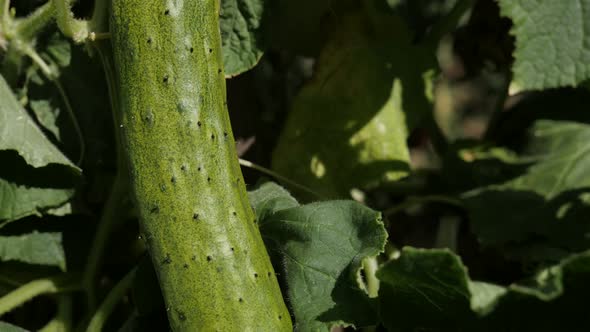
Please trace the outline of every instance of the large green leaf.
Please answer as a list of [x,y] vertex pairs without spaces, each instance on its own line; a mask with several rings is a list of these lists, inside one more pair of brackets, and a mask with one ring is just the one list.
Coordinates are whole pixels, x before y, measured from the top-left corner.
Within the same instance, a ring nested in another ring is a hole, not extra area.
[[339,26],[320,54],[313,79],[305,85],[295,99],[285,127],[273,155],[273,167],[277,172],[329,197],[347,197],[351,188],[364,188],[384,182],[397,180],[407,175],[409,170],[409,154],[406,142],[409,131],[429,108],[427,74],[434,62],[432,50],[413,44],[407,29],[398,17],[380,13],[365,14],[341,17]]
[[[298,331],[329,331],[330,327],[336,324],[361,326],[374,325],[376,321],[376,310],[365,292],[359,287],[358,280],[361,262],[365,257],[374,256],[381,252],[386,240],[386,233],[379,213],[352,201],[334,201],[318,203],[278,210],[269,207],[277,207],[277,195],[270,204],[260,200],[253,206],[257,211],[266,210],[265,218],[259,220],[261,232],[276,265],[277,269],[287,285],[287,294],[295,318]],[[283,195],[284,202],[289,200]]]
[[42,167],[53,163],[65,165],[79,172],[79,169],[66,157],[48,140],[35,123],[29,116],[13,95],[4,78],[0,77],[0,150],[15,150],[30,165],[34,167]]
[[9,261],[14,260],[26,263],[43,265],[56,266],[65,271],[66,266],[65,255],[62,245],[62,237],[61,233],[40,233],[34,230],[33,233],[16,236],[0,236],[0,261]]
[[265,0],[222,0],[220,14],[220,27],[222,39],[222,49],[225,74],[231,77],[239,74],[255,66],[262,55],[265,47],[263,43],[263,33],[261,25],[265,7]]
[[519,89],[542,89],[576,85],[590,77],[590,34],[588,28],[588,22],[590,18],[590,0],[569,0],[565,1],[545,0],[499,0],[502,15],[512,18],[514,26],[511,32],[516,38],[515,62],[513,68],[514,82]]
[[414,331],[418,330],[439,331],[520,331],[524,330],[545,331],[572,330],[567,327],[575,327],[576,331],[583,327],[587,327],[590,319],[585,312],[585,300],[590,294],[590,288],[585,280],[590,276],[590,252],[572,256],[561,263],[541,270],[533,278],[504,287],[488,283],[470,280],[465,267],[458,256],[448,250],[440,249],[417,249],[408,247],[403,249],[400,258],[387,263],[376,274],[382,281],[379,293],[381,317],[386,327],[392,331]]
[[[58,208],[63,206],[75,194],[73,189],[50,188],[36,187],[31,187],[17,184],[0,178],[0,221],[10,221],[31,215],[39,215],[49,212],[51,208]],[[58,215],[64,215],[57,210]]]
[[[523,152],[518,158],[531,165],[521,174],[505,182],[489,185],[463,194],[463,199],[468,210],[472,228],[483,243],[496,245],[519,246],[543,245],[552,252],[563,250],[582,250],[590,247],[590,238],[586,235],[590,230],[590,222],[586,216],[590,209],[590,180],[587,176],[587,170],[590,165],[590,125],[575,122],[540,120],[532,126],[529,139]],[[541,255],[540,250],[535,255]]]

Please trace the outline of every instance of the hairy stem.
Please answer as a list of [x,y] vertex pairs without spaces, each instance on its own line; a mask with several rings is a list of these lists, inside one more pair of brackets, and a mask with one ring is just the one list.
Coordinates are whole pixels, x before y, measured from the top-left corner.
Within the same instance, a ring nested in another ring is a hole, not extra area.
[[77,43],[84,42],[88,38],[90,31],[89,22],[85,20],[80,20],[75,18],[71,10],[70,0],[51,0],[53,1],[56,13],[56,20],[59,28],[65,36],[72,38]]
[[50,1],[39,7],[32,13],[24,19],[18,19],[15,23],[15,35],[24,40],[31,40],[44,28],[53,20],[55,12],[54,11],[53,3],[54,2]]

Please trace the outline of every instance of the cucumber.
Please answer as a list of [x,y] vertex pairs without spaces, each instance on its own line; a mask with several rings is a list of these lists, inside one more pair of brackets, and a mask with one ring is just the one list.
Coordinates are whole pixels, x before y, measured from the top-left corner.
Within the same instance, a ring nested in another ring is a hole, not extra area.
[[112,0],[111,33],[118,89],[120,133],[130,169],[131,182],[140,217],[142,231],[154,264],[166,304],[170,323],[173,331],[292,331],[291,320],[249,203],[237,157],[227,109],[218,17],[219,0]]

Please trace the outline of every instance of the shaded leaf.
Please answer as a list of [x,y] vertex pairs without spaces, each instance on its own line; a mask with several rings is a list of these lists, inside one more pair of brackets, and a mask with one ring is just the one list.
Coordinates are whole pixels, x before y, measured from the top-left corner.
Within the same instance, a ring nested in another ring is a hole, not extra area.
[[258,62],[264,51],[264,46],[262,43],[262,38],[261,23],[264,12],[265,0],[221,0],[220,21],[220,28],[222,40],[222,50],[225,74],[231,77],[239,74],[255,66]]
[[337,1],[327,0],[318,0],[278,1],[273,2],[272,14],[269,18],[271,24],[272,30],[268,29],[265,32],[269,37],[272,46],[283,50],[287,50],[295,54],[300,54],[310,56],[314,56],[318,54],[330,32],[332,28],[338,29],[340,16],[350,8],[358,6],[358,2],[349,0],[341,0]]
[[515,331],[533,330],[538,331],[577,331],[586,330],[590,324],[590,318],[587,313],[587,308],[585,304],[590,293],[590,287],[587,281],[590,276],[590,251],[572,255],[565,259],[561,263],[542,269],[532,278],[523,282],[510,285],[505,293],[498,293],[498,296],[484,312],[489,312],[488,316],[484,316],[482,325],[487,326],[493,331],[498,331],[509,325]]
[[372,325],[376,323],[375,309],[367,295],[359,286],[357,278],[362,259],[376,255],[382,251],[387,236],[379,213],[352,201],[330,201],[285,209],[278,211],[266,218],[259,221],[261,232],[275,261],[277,269],[287,285],[287,294],[295,318],[296,329],[300,331],[329,331],[330,327],[336,324],[362,326]]
[[[462,195],[468,211],[473,230],[484,244],[515,246],[521,246],[521,249],[513,248],[517,252],[532,246],[536,244],[534,259],[550,256],[555,257],[552,253],[560,250],[583,250],[590,247],[590,223],[585,216],[590,212],[590,180],[586,175],[590,159],[588,152],[590,148],[590,125],[572,122],[541,120],[533,124],[528,142],[519,159],[531,164],[522,174],[507,181],[473,190]],[[540,250],[539,244],[547,249]]]
[[514,24],[511,34],[516,38],[515,62],[513,66],[513,81],[518,88],[528,90],[543,89],[567,86],[575,86],[590,77],[590,34],[587,29],[587,23],[590,19],[590,0],[568,1],[538,0],[499,0],[501,14],[510,18]]
[[432,330],[437,331],[458,331],[472,324],[471,320],[475,317],[470,310],[470,293],[467,282],[468,278],[466,269],[462,264],[460,258],[447,249],[439,249],[431,250],[406,247],[402,251],[399,259],[391,261],[382,267],[377,273],[377,277],[382,281],[380,286],[379,293],[381,316],[385,326],[392,331]]
[[429,108],[427,74],[434,63],[432,50],[412,43],[403,22],[394,15],[370,14],[342,17],[338,28],[320,54],[313,79],[304,86],[294,101],[284,129],[274,152],[272,166],[278,173],[305,185],[315,191],[329,197],[347,197],[351,188],[365,188],[384,182],[395,181],[409,173],[409,154],[406,141],[410,128],[416,125]]
[[42,167],[53,163],[65,165],[78,172],[80,170],[73,164],[48,140],[23,108],[18,102],[3,78],[0,78],[0,150],[15,150],[30,165],[34,167]]
[[[521,141],[522,133],[526,133],[526,129],[530,127],[534,121],[541,119],[550,120],[563,120],[590,123],[590,112],[587,112],[587,106],[590,102],[590,89],[583,87],[578,88],[565,88],[546,90],[535,92],[530,92],[522,95],[522,99],[518,103],[502,112],[497,112],[494,116],[497,118],[492,121],[496,123],[491,129],[488,136],[501,144],[512,145]],[[517,137],[514,136],[518,133]]]
[[31,264],[47,265],[52,266],[56,266],[65,271],[66,268],[65,255],[62,245],[62,237],[61,233],[40,233],[34,230],[32,233],[18,236],[0,236],[0,260],[5,261],[9,261],[13,260]]
[[590,288],[585,280],[590,276],[590,252],[574,255],[566,259],[561,263],[541,270],[533,278],[512,284],[506,287],[470,280],[466,270],[458,256],[448,250],[434,249],[418,249],[407,247],[402,250],[400,258],[385,264],[376,275],[382,280],[379,295],[382,318],[386,327],[392,331],[413,331],[423,329],[431,331],[501,331],[509,327],[509,331],[531,330],[540,331],[578,330],[582,327],[587,327],[590,320],[584,308],[585,299],[590,293]]
[[66,67],[70,65],[71,59],[71,46],[69,40],[63,37],[63,35],[59,33],[54,33],[49,39],[46,46],[44,50],[44,54],[53,62],[60,67]]

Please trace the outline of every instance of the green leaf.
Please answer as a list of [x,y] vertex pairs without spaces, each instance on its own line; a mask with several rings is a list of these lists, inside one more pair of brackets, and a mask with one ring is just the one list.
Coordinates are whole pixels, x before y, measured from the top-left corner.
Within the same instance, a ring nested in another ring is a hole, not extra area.
[[[0,221],[10,221],[22,218],[26,216],[33,215],[41,216],[45,212],[54,211],[53,215],[63,215],[68,213],[72,210],[65,207],[66,211],[61,209],[66,202],[71,199],[74,193],[73,189],[50,188],[25,186],[10,182],[0,178]],[[58,208],[53,210],[49,208]]]
[[483,318],[483,325],[489,326],[492,331],[498,331],[509,325],[514,331],[573,331],[590,326],[590,318],[587,313],[585,304],[590,293],[590,287],[587,282],[590,277],[590,251],[566,257],[561,263],[542,269],[532,278],[527,281],[510,285],[505,293],[501,294],[496,300],[492,301],[493,307],[484,310],[491,313]]
[[590,162],[590,125],[572,122],[540,120],[533,125],[528,142],[519,159],[531,164],[522,174],[502,183],[494,184],[467,192],[463,196],[470,218],[473,230],[484,244],[522,247],[516,248],[516,254],[531,253],[526,247],[537,246],[535,256],[528,257],[534,259],[552,256],[557,257],[554,253],[565,250],[576,251],[590,248],[590,222],[586,217],[590,210],[590,179],[586,175]]
[[504,287],[493,284],[482,282],[474,281],[470,281],[468,285],[471,295],[471,309],[476,312],[484,315],[489,313],[494,307],[499,297],[503,296],[508,290]]
[[18,236],[0,236],[0,261],[9,261],[13,260],[31,264],[47,265],[52,266],[56,266],[65,271],[66,268],[65,255],[62,245],[62,237],[61,233],[40,233],[34,230],[32,233]]
[[[375,310],[373,303],[359,286],[358,278],[362,260],[366,257],[375,256],[383,250],[387,235],[379,213],[352,201],[330,201],[295,207],[277,211],[260,220],[260,230],[275,261],[277,270],[287,283],[287,294],[296,322],[297,329],[303,331],[329,331],[330,327],[337,324],[361,326],[374,325],[376,321]],[[259,203],[254,206],[269,206]]]
[[366,188],[385,182],[396,181],[409,173],[409,154],[406,142],[409,130],[418,123],[424,113],[430,109],[428,94],[429,70],[434,63],[432,50],[413,43],[404,24],[394,15],[370,14],[341,17],[341,23],[320,54],[313,79],[304,86],[294,101],[285,126],[273,155],[272,167],[280,174],[305,185],[314,191],[329,197],[348,197],[351,188]]
[[379,294],[381,317],[385,326],[392,331],[428,330],[441,331],[453,330],[458,331],[467,326],[471,325],[474,317],[470,310],[470,293],[467,283],[468,279],[466,269],[462,264],[460,258],[447,249],[439,249],[431,250],[406,247],[402,251],[399,259],[391,261],[382,267],[377,273],[377,277],[382,281],[380,285]]
[[54,33],[49,39],[43,54],[58,66],[61,67],[66,67],[70,65],[71,59],[71,45],[68,39],[64,38],[62,34],[58,33]]
[[30,165],[36,168],[46,166],[50,164],[60,164],[65,165],[78,172],[81,171],[70,161],[46,138],[39,128],[15,98],[4,79],[0,77],[0,150],[15,150]]
[[0,159],[4,166],[0,172],[0,221],[10,221],[31,215],[39,215],[43,212],[54,211],[51,209],[62,208],[53,212],[63,215],[68,209],[63,208],[65,203],[74,195],[72,173],[79,174],[80,169],[69,161],[47,138],[15,98],[3,78],[0,78],[0,150]]
[[0,332],[28,332],[28,330],[26,330],[17,326],[4,322],[0,321]]
[[266,182],[259,186],[255,189],[248,192],[249,201],[253,208],[258,219],[263,220],[272,216],[276,212],[289,208],[298,206],[299,204],[289,193],[289,192],[274,182]]
[[37,119],[42,126],[50,132],[59,140],[60,136],[60,130],[56,123],[58,117],[60,113],[60,109],[52,107],[49,100],[30,100],[30,106],[34,113]]
[[264,10],[265,0],[222,0],[220,14],[220,28],[222,39],[222,51],[225,74],[230,77],[235,76],[255,66],[258,62],[264,51],[263,38],[261,26]]
[[575,86],[590,77],[590,34],[587,29],[587,23],[590,19],[590,0],[566,1],[542,0],[499,0],[501,14],[510,18],[514,25],[511,33],[516,39],[515,62],[513,66],[513,81],[517,88],[528,90],[543,89],[567,86]]
[[587,326],[590,321],[585,311],[585,301],[590,292],[587,280],[590,275],[590,251],[569,257],[560,263],[541,270],[532,278],[505,287],[488,283],[469,280],[468,274],[459,257],[448,250],[438,249],[418,249],[407,247],[402,250],[400,258],[389,262],[378,271],[377,275],[382,281],[379,293],[381,316],[386,327],[392,331],[413,331],[418,330],[441,331],[503,331],[508,327],[515,331],[525,330],[544,331],[575,330],[582,326]]

